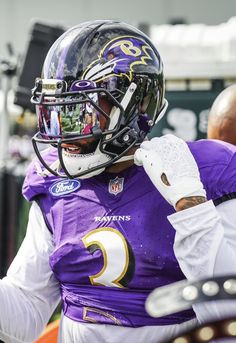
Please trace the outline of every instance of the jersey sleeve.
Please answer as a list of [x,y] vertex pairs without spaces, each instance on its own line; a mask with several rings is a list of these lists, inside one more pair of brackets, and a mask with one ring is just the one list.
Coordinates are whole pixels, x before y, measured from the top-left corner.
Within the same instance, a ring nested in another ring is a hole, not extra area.
[[222,172],[219,176],[218,182],[219,188],[219,194],[218,198],[215,199],[214,202],[216,205],[220,204],[228,200],[235,199],[236,199],[236,154],[232,154],[231,158],[228,164],[223,168]]
[[52,237],[50,233],[47,229],[41,212],[37,204],[34,201],[30,210],[29,221],[26,236],[20,248],[7,273],[7,276],[0,281],[0,306],[1,310],[0,317],[0,339],[7,343],[32,342],[39,336],[59,302],[60,296],[58,283],[53,274],[49,265],[49,256],[53,249]]
[[197,163],[202,181],[207,193],[207,198],[214,201],[214,204],[218,205],[220,203],[233,198],[236,198],[236,146],[222,141],[214,140],[206,140],[206,139],[188,143],[190,149]]
[[[28,167],[26,172],[26,176],[23,184],[22,191],[23,196],[29,201],[35,200],[37,196],[42,195],[48,192],[48,189],[51,183],[58,179],[57,177],[49,173],[36,157],[35,157]],[[57,152],[55,148],[50,148],[52,149],[45,150],[43,154],[46,163],[50,166],[55,165],[58,161],[58,157]]]

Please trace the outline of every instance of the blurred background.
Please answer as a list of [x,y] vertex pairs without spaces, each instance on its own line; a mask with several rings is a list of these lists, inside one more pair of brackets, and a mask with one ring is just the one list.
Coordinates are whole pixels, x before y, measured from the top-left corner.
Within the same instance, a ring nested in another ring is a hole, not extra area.
[[209,108],[216,97],[226,86],[236,82],[236,0],[197,0],[118,0],[69,0],[65,1],[55,0],[0,0],[0,276],[4,275],[18,248],[25,234],[29,205],[21,195],[21,188],[27,166],[34,156],[30,138],[36,130],[36,120],[33,108],[29,101],[35,78],[39,76],[46,53],[53,42],[68,28],[81,22],[96,19],[118,19],[129,23],[141,29],[150,36],[163,58],[166,77],[166,86],[169,108],[166,115],[152,131],[151,136],[173,133],[186,140],[194,140],[206,137]]

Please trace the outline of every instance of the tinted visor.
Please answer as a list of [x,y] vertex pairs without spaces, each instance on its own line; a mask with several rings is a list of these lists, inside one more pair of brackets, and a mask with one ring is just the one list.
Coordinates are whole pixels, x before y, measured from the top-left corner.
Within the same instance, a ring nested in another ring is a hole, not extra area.
[[38,117],[39,129],[40,133],[44,136],[50,138],[62,137],[70,135],[83,135],[92,133],[92,129],[100,128],[100,116],[107,119],[108,115],[98,105],[98,93],[89,93],[85,96],[81,95],[77,95],[74,97],[69,96],[64,98],[56,99],[57,98],[44,97],[44,101],[40,104],[36,105],[36,113]]
[[[38,117],[38,121],[39,131],[43,138],[49,139],[58,138],[65,138],[82,135],[88,135],[94,133],[95,130],[104,129],[105,125],[105,122],[109,123],[109,112],[104,110],[99,104],[99,100],[104,103],[104,101],[110,102],[110,107],[117,104],[114,98],[102,90],[89,92],[87,91],[82,93],[74,92],[63,93],[58,96],[56,95],[44,94],[35,101],[34,102],[36,106],[36,113]],[[101,127],[101,123],[103,123],[103,127]]]

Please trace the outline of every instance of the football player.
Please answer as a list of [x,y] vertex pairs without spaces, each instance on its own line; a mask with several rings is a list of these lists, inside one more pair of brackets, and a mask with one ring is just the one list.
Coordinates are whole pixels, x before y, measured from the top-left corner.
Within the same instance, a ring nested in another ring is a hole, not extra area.
[[[149,38],[134,27],[118,21],[104,20],[87,22],[72,28],[61,36],[50,49],[45,60],[41,78],[36,80],[32,101],[36,107],[39,130],[33,139],[33,144],[38,157],[29,166],[23,188],[23,195],[32,203],[26,237],[6,276],[0,283],[0,338],[7,342],[33,342],[43,329],[60,301],[62,306],[59,342],[67,343],[78,342],[161,342],[177,335],[180,331],[205,320],[212,316],[218,317],[234,310],[230,306],[214,307],[210,310],[200,307],[159,318],[151,318],[145,310],[145,301],[149,293],[154,289],[186,278],[190,280],[230,272],[236,272],[235,226],[236,222],[235,200],[236,188],[236,149],[231,145],[206,140],[187,144],[180,139],[170,135],[148,141],[147,134],[163,115],[168,104],[165,99],[163,68],[161,57]],[[89,130],[86,129],[86,112],[93,113]]]
[[235,135],[236,129],[236,85],[234,84],[224,89],[224,90],[218,95],[213,103],[209,113],[208,130],[207,134],[209,139],[217,139],[225,141],[230,143],[236,145],[236,133]]

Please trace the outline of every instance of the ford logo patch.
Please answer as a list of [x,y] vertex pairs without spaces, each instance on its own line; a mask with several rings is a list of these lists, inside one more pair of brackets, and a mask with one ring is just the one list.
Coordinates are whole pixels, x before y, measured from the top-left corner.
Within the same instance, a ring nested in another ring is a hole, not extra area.
[[80,181],[76,180],[64,180],[55,183],[49,188],[49,192],[54,196],[59,196],[67,194],[72,192],[78,189],[81,185]]

